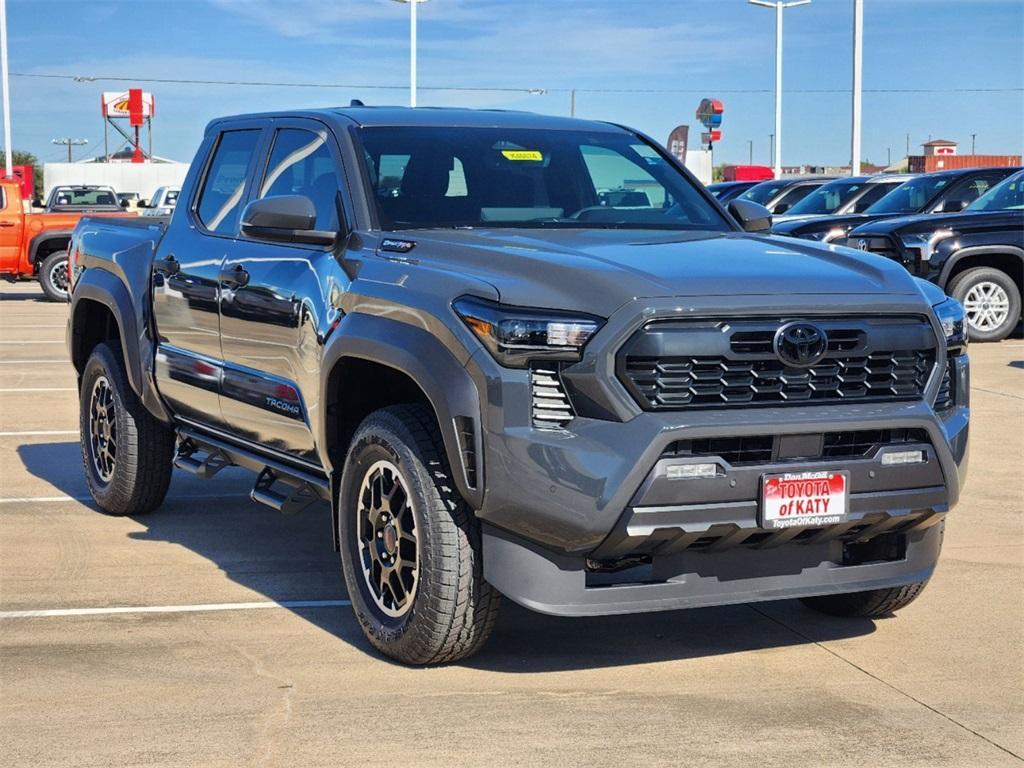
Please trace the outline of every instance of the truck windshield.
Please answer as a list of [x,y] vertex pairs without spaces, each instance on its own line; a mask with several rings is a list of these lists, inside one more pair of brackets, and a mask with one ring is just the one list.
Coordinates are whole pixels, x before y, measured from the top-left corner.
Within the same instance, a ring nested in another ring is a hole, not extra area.
[[853,198],[855,194],[861,191],[866,184],[862,181],[854,181],[838,180],[824,184],[795,204],[784,213],[788,215],[832,214]]
[[991,189],[965,208],[965,212],[990,211],[1024,210],[1024,172],[1020,172],[1011,176]]
[[729,231],[733,228],[691,182],[653,148],[632,134],[623,133],[483,127],[368,127],[359,130],[367,170],[372,186],[382,229],[477,227],[662,229]]
[[867,214],[899,214],[920,212],[939,192],[951,183],[952,179],[948,177],[935,177],[923,176],[911,180],[899,186],[887,194],[866,210]]
[[114,192],[110,190],[82,188],[58,188],[55,193],[53,204],[57,206],[87,206],[102,205],[117,206],[118,203]]
[[759,204],[765,205],[787,187],[787,183],[778,181],[766,181],[752,187],[740,195],[740,199],[750,200]]

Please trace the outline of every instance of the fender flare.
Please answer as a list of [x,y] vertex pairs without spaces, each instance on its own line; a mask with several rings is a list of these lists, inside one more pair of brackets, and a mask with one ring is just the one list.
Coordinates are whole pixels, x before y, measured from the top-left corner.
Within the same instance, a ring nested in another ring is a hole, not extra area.
[[80,372],[86,361],[80,358],[78,352],[81,329],[77,320],[79,304],[84,300],[94,301],[105,306],[111,311],[118,326],[121,347],[130,386],[139,397],[143,397],[143,375],[139,351],[135,343],[139,337],[134,311],[127,288],[113,273],[95,268],[83,271],[74,285],[70,312],[71,324],[70,350],[73,364]]
[[30,241],[29,246],[28,259],[30,264],[35,264],[37,256],[41,246],[54,240],[65,239],[70,242],[72,234],[72,230],[51,230],[42,232],[37,235]]
[[945,291],[952,272],[957,263],[968,257],[983,255],[1003,255],[1016,256],[1024,268],[1024,249],[1010,245],[985,245],[966,248],[958,252],[946,261],[940,272],[938,283]]
[[[474,508],[480,508],[483,498],[483,461],[480,396],[475,383],[466,368],[438,338],[423,328],[379,316],[356,312],[345,315],[326,343],[321,371],[321,393],[325,399],[329,389],[329,378],[336,364],[347,358],[360,359],[384,365],[405,374],[422,390],[437,416],[445,450],[460,494]],[[332,476],[337,476],[326,450],[328,443],[328,420],[320,408],[320,416],[315,426],[317,442],[321,447],[323,465]],[[472,427],[473,446],[463,446],[456,425],[456,418],[469,419]],[[475,466],[470,468],[477,480],[470,482],[463,458],[463,448],[471,448]]]

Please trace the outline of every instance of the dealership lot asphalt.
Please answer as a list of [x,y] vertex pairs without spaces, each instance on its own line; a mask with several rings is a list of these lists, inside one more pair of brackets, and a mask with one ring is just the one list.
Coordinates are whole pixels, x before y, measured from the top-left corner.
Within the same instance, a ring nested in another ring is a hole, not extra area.
[[924,596],[897,617],[879,621],[829,619],[787,602],[638,616],[572,620],[543,617],[506,603],[494,637],[481,654],[458,666],[417,670],[392,665],[370,650],[348,611],[325,512],[286,517],[248,501],[251,478],[230,469],[208,484],[177,473],[165,506],[139,519],[104,517],[89,503],[79,464],[75,380],[63,346],[65,306],[43,302],[36,284],[0,285],[0,764],[6,766],[247,765],[535,765],[1020,766],[1024,752],[1024,340],[974,347],[971,477],[964,498],[949,519],[940,567]]

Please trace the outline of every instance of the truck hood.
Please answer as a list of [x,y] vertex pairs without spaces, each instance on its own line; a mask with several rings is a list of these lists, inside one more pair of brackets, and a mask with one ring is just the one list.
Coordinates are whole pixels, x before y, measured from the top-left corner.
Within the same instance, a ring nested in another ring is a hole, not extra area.
[[512,305],[567,309],[605,316],[632,299],[647,298],[748,295],[753,296],[821,297],[862,296],[866,294],[920,294],[909,274],[898,263],[870,254],[794,240],[734,233],[573,230],[411,230],[400,235],[418,243],[409,255],[423,264],[477,278],[494,286],[501,302]]
[[940,229],[956,229],[961,226],[966,227],[988,226],[997,227],[1003,226],[1019,228],[1024,224],[1024,210],[1011,211],[981,211],[951,214],[920,214],[875,220],[861,225],[849,232],[851,237],[864,235],[885,236],[901,232],[932,231]]
[[821,216],[783,221],[773,225],[772,233],[796,237],[804,237],[813,232],[826,232],[834,228],[840,228],[848,230],[868,222],[890,217],[896,214],[852,214]]

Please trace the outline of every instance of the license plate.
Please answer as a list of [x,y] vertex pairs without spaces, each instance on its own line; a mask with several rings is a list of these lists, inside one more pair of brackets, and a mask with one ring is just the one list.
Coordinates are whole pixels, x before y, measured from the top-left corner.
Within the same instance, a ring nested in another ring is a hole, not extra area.
[[820,471],[769,475],[763,476],[761,501],[762,527],[770,529],[786,528],[796,526],[821,526],[843,522],[848,516],[848,493],[849,477],[847,472]]

